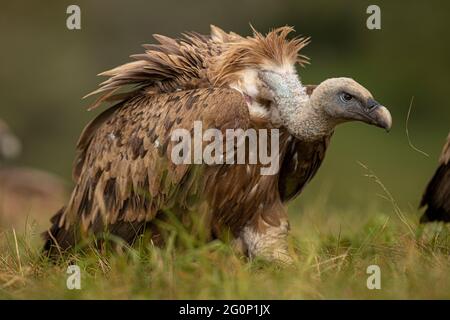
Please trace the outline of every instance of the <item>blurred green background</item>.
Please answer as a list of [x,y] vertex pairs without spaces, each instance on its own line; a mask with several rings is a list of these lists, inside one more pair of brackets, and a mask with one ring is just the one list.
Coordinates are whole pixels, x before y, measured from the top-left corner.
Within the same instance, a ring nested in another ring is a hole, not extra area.
[[[362,162],[375,172],[404,210],[415,214],[422,191],[436,168],[438,155],[450,128],[449,78],[450,64],[449,20],[450,6],[448,2],[426,1],[419,2],[401,1],[264,1],[260,0],[222,1],[145,1],[141,0],[121,1],[57,1],[35,2],[19,0],[2,3],[0,13],[0,97],[0,117],[6,120],[23,142],[25,151],[16,163],[54,172],[69,181],[76,140],[84,125],[100,111],[86,112],[89,101],[81,100],[82,96],[94,89],[101,79],[95,76],[100,72],[128,61],[130,54],[141,52],[140,44],[152,42],[152,33],[175,36],[184,31],[208,32],[210,23],[229,31],[250,35],[249,22],[262,33],[280,25],[293,25],[299,34],[312,36],[312,42],[303,52],[311,58],[311,65],[298,71],[304,83],[317,83],[329,77],[342,76],[352,77],[370,89],[377,100],[389,107],[394,119],[394,126],[389,135],[377,128],[356,123],[343,125],[337,129],[325,161],[317,176],[292,208],[294,212],[310,201],[321,199],[340,210],[361,208],[361,215],[369,202],[382,206],[391,206],[379,196],[380,187],[364,176],[365,171],[357,162]],[[81,7],[82,30],[71,31],[66,28],[66,7],[74,3]],[[381,6],[381,30],[367,30],[366,25],[366,9],[371,3]],[[409,122],[410,139],[416,146],[431,156],[426,157],[411,148],[408,143],[405,124],[410,101],[414,95],[414,103]]]

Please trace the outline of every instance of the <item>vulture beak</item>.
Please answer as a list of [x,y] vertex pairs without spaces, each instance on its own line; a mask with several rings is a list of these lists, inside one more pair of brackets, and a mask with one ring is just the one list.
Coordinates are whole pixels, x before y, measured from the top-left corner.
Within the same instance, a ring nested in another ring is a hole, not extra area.
[[365,116],[369,123],[379,127],[384,128],[388,132],[390,131],[392,124],[392,118],[390,113],[388,109],[380,104],[376,101],[370,98],[367,102],[367,106],[365,112]]

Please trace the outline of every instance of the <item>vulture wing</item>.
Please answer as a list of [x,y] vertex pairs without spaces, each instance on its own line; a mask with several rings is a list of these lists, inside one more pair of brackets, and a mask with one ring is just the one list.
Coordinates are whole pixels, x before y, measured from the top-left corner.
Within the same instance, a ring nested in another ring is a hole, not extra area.
[[248,108],[242,95],[233,89],[221,88],[208,88],[153,95],[139,95],[109,109],[100,115],[85,128],[79,141],[74,176],[76,185],[67,207],[63,208],[52,220],[53,226],[46,235],[47,243],[45,247],[48,251],[55,242],[63,249],[74,245],[77,241],[77,233],[89,230],[95,233],[102,232],[107,225],[109,231],[127,240],[130,235],[130,229],[153,219],[159,210],[170,209],[174,204],[188,207],[190,202],[195,196],[204,193],[203,187],[196,178],[203,166],[187,164],[176,165],[171,160],[171,150],[179,141],[172,141],[171,134],[176,128],[184,128],[192,135],[196,119],[202,121],[203,130],[214,127],[225,133],[225,129],[246,129],[249,124]]
[[427,206],[427,208],[420,220],[421,223],[436,221],[450,222],[450,133],[441,155],[438,168],[428,185],[423,196],[420,207]]
[[287,140],[286,152],[280,168],[279,184],[278,184],[281,200],[286,202],[294,198],[300,194],[303,188],[315,175],[323,161],[331,136],[331,135],[314,142],[306,142],[298,140],[292,138]]

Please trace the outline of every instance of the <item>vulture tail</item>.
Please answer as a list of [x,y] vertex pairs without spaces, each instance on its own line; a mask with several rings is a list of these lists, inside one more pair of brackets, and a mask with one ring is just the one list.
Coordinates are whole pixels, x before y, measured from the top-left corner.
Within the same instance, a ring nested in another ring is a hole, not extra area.
[[[57,256],[61,256],[80,243],[81,237],[80,229],[78,224],[72,224],[67,230],[64,226],[60,227],[60,222],[66,207],[62,207],[50,220],[52,224],[50,228],[42,234],[42,236],[45,242],[42,251],[44,255],[53,258]],[[112,235],[121,239],[126,243],[131,245],[145,230],[145,221],[140,222],[131,222],[127,223],[119,222],[108,226],[107,234]],[[92,226],[91,233],[95,236],[99,236],[97,245],[103,244],[108,239],[102,238],[106,229],[100,217],[98,218]],[[156,241],[159,235],[156,229],[152,230]],[[118,243],[111,243],[114,246]]]
[[54,256],[60,254],[76,244],[77,237],[74,231],[75,231],[73,227],[68,229],[59,226],[61,218],[65,210],[65,207],[62,207],[51,219],[52,226],[46,231],[42,235],[45,242],[43,248],[43,253],[49,256]]

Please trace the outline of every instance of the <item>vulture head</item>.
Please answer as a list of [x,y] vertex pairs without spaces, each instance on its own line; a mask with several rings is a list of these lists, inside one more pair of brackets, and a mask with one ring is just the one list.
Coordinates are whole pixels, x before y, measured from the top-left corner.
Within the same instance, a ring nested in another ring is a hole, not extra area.
[[328,79],[318,85],[308,88],[309,97],[308,101],[288,113],[280,115],[290,124],[287,127],[293,135],[302,140],[313,140],[321,137],[330,134],[338,124],[351,121],[360,121],[368,124],[377,126],[389,131],[392,125],[392,118],[388,109],[376,101],[368,90],[353,79],[341,77]]
[[327,115],[338,122],[355,121],[360,121],[383,128],[389,131],[392,124],[392,119],[389,110],[376,101],[368,90],[352,79],[348,78],[333,78],[324,81],[314,90],[311,99],[312,103],[325,111]]

